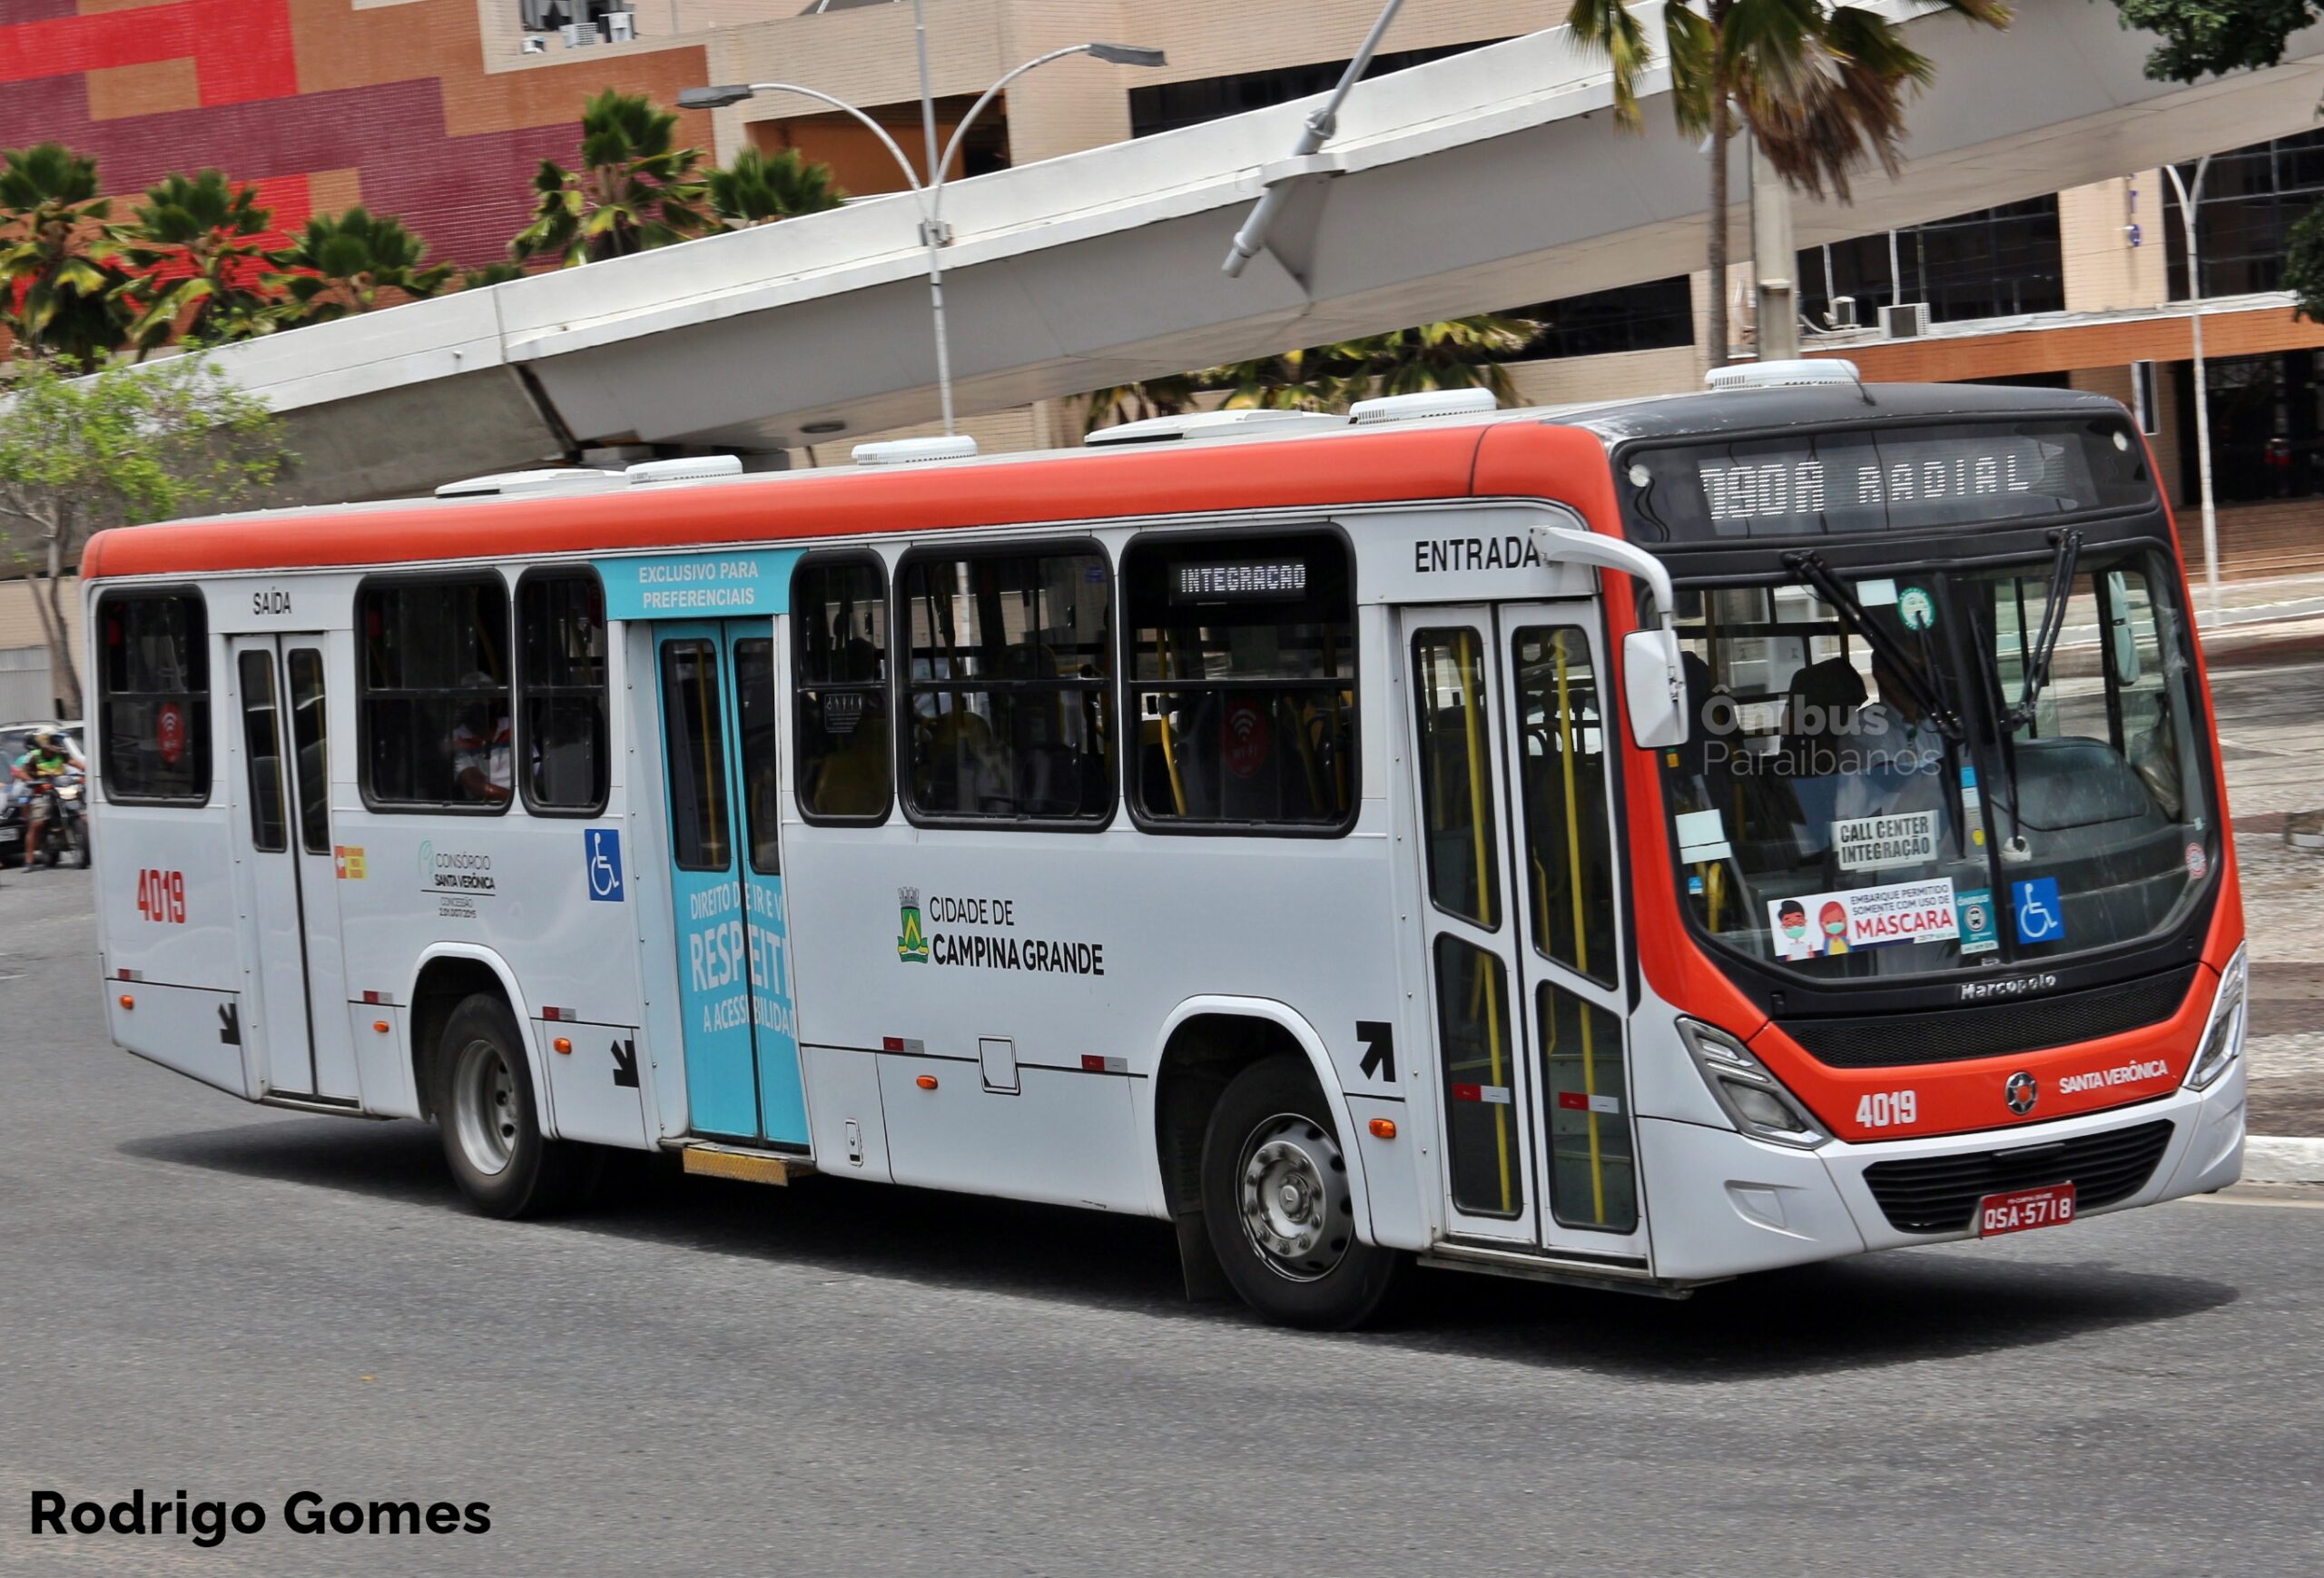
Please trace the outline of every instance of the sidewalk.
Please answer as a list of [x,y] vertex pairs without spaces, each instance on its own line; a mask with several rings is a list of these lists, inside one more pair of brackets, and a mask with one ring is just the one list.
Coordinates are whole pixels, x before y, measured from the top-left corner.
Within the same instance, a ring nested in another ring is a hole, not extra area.
[[[2287,814],[2324,808],[2324,576],[2225,585],[2218,616],[2198,616],[2212,690],[2250,935],[2251,1001],[2247,1045],[2250,1131],[2256,1136],[2324,1136],[2324,854],[2290,848],[2281,837]],[[2193,599],[2199,612],[2208,606],[2200,584]]]

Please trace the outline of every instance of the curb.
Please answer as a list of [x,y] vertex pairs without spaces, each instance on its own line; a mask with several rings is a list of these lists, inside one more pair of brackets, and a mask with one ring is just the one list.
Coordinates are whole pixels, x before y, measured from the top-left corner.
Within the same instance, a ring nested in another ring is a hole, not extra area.
[[2246,1138],[2240,1182],[2247,1185],[2324,1186],[2324,1139],[2253,1136]]

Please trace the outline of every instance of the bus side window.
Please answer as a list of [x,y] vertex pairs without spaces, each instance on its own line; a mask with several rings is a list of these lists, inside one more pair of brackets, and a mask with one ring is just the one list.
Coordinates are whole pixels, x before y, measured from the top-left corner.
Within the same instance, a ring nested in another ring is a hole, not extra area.
[[198,593],[106,593],[98,603],[102,636],[96,746],[104,794],[113,802],[201,805],[211,792],[208,641],[204,607]]
[[502,811],[512,797],[513,734],[509,703],[509,605],[505,584],[497,575],[449,578],[440,576],[379,577],[364,584],[358,597],[361,787],[368,803],[378,809]]
[[803,816],[816,822],[879,823],[887,818],[891,795],[891,731],[887,675],[886,584],[882,565],[871,555],[808,556],[795,571],[791,600],[797,705],[797,794]]
[[1095,824],[1111,815],[1114,789],[1109,577],[1105,555],[1092,545],[1036,550],[1022,546],[1003,550],[954,551],[910,557],[899,576],[899,608],[908,636],[903,730],[911,749],[905,783],[911,811],[935,817]]
[[1136,735],[1130,781],[1133,809],[1154,832],[1211,830],[1222,825],[1312,833],[1341,832],[1351,825],[1358,801],[1354,589],[1346,543],[1333,531],[1308,531],[1260,538],[1138,538],[1126,551],[1122,574],[1129,650],[1128,694]]
[[517,752],[527,809],[549,814],[595,815],[605,808],[609,774],[606,635],[602,588],[594,572],[577,569],[527,573],[518,587]]

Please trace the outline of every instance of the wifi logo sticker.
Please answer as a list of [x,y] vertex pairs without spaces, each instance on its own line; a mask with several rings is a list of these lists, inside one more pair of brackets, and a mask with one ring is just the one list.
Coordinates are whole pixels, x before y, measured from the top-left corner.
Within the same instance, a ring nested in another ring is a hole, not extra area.
[[1260,703],[1247,698],[1238,698],[1228,703],[1221,721],[1221,748],[1225,768],[1237,779],[1251,779],[1265,765],[1270,753],[1270,729],[1265,710]]

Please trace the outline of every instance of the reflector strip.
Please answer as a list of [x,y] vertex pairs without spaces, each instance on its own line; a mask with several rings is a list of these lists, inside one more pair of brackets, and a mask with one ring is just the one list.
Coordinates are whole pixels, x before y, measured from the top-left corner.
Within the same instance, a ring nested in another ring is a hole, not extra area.
[[1082,1071],[1093,1072],[1125,1074],[1128,1072],[1127,1058],[1084,1054],[1079,1060]]
[[553,1007],[543,1007],[542,1017],[547,1021],[575,1021],[577,1017],[576,1013],[569,1008]]
[[1456,1101],[1482,1102],[1488,1104],[1507,1105],[1512,1102],[1512,1091],[1509,1087],[1496,1085],[1456,1084],[1452,1087],[1452,1099]]
[[117,979],[134,981],[143,980],[143,971],[125,968],[116,971]]
[[1620,1102],[1616,1097],[1579,1091],[1562,1091],[1558,1094],[1558,1105],[1561,1110],[1584,1111],[1611,1115],[1620,1113]]

